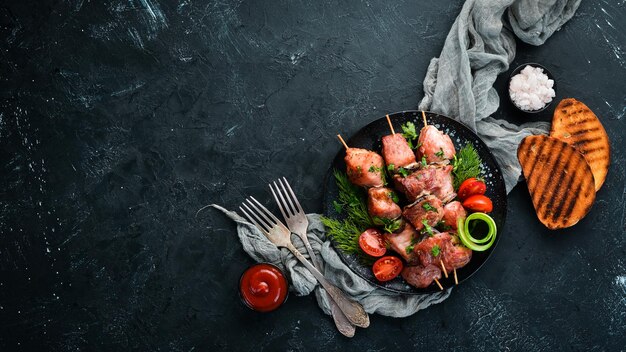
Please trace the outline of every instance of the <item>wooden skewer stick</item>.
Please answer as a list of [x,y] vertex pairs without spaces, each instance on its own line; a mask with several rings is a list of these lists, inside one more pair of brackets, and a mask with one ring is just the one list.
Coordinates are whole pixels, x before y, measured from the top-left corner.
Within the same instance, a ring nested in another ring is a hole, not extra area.
[[345,149],[349,149],[348,145],[346,143],[343,139],[339,133],[337,136],[345,148]]
[[436,277],[434,280],[440,289],[441,290],[443,290],[443,288],[441,284],[440,283]]
[[455,268],[454,271],[454,280],[456,285],[458,285],[458,283],[457,272]]
[[426,116],[424,111],[422,111],[421,110],[423,119],[424,127],[427,127],[428,124],[427,123]]
[[386,116],[388,123],[393,135],[395,135],[395,133],[392,123],[391,123],[389,115],[387,114]]
[[443,272],[445,276],[445,278],[448,278],[448,274],[445,266],[442,260],[440,260],[440,262]]

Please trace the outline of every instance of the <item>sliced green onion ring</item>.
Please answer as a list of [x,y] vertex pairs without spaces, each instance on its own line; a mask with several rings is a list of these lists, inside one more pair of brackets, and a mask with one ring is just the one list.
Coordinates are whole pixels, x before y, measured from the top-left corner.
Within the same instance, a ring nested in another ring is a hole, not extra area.
[[[497,227],[494,221],[488,214],[478,212],[470,214],[466,219],[459,218],[457,222],[457,229],[460,240],[466,247],[474,251],[484,251],[490,248],[495,241],[497,231]],[[473,220],[480,220],[485,222],[488,226],[489,230],[487,235],[481,239],[477,239],[472,236],[469,231],[469,222]]]

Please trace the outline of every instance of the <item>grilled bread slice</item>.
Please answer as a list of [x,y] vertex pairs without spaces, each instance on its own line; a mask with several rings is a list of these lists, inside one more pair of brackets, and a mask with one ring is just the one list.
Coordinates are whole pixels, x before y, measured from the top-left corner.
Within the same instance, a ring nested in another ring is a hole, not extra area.
[[555,138],[543,135],[525,137],[518,148],[517,155],[523,171],[536,213],[540,221],[549,229],[559,229],[573,226],[588,213],[595,199],[595,190],[593,174],[583,155],[570,145]]
[[554,113],[550,135],[575,147],[585,158],[590,167],[594,177],[595,187],[595,191],[599,190],[606,178],[610,162],[610,149],[608,136],[603,126],[597,117],[584,103],[572,98],[562,100],[556,108]]

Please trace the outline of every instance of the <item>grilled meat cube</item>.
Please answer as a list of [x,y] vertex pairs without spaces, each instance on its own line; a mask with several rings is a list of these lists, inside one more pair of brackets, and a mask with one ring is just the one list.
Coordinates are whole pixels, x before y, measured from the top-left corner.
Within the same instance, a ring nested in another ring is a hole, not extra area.
[[347,168],[347,175],[349,180],[355,185],[369,187],[382,187],[384,184],[383,172],[384,164],[383,159],[379,154],[365,149],[355,148],[348,148],[346,151],[345,161]]
[[443,251],[443,261],[447,271],[451,272],[455,269],[461,268],[468,264],[471,259],[472,255],[472,250],[468,248],[463,246],[457,236],[451,236],[450,242],[447,242]]
[[428,163],[440,162],[446,160],[452,159],[456,152],[453,144],[449,136],[440,131],[435,126],[429,125],[421,129],[417,144],[421,146],[418,149],[418,156],[420,160],[424,156]]
[[464,218],[467,216],[467,212],[459,201],[454,201],[445,205],[443,209],[444,211],[443,219],[444,225],[448,226],[452,229],[457,229],[457,222],[459,218]]
[[454,191],[451,165],[430,165],[425,168],[420,169],[405,177],[398,175],[394,175],[393,180],[396,188],[404,193],[408,200],[412,202],[421,197],[430,194],[436,196],[445,203],[449,202],[457,196]]
[[404,222],[400,229],[394,233],[384,233],[385,238],[390,245],[391,249],[396,252],[410,264],[415,264],[420,262],[416,254],[411,249],[418,240],[419,234],[409,222]]
[[382,154],[387,166],[393,165],[395,171],[399,167],[405,168],[416,164],[416,160],[414,152],[409,146],[403,135],[398,133],[396,134],[389,135],[382,137]]
[[410,205],[405,207],[402,213],[403,217],[408,221],[420,232],[424,227],[424,221],[430,226],[434,226],[443,218],[443,212],[442,201],[433,195],[429,195],[422,198]]
[[414,247],[414,252],[419,258],[421,265],[425,266],[430,265],[440,265],[440,261],[444,261],[444,251],[451,242],[451,237],[448,233],[444,232],[442,233],[438,233],[432,236],[425,238]]
[[393,201],[394,192],[392,189],[384,187],[373,187],[368,190],[368,209],[370,216],[374,217],[390,219],[396,219],[401,216],[402,212],[400,206]]
[[424,288],[429,286],[433,283],[434,279],[441,279],[441,270],[438,266],[432,265],[426,266],[408,266],[404,268],[401,274],[404,279],[411,285],[417,288]]

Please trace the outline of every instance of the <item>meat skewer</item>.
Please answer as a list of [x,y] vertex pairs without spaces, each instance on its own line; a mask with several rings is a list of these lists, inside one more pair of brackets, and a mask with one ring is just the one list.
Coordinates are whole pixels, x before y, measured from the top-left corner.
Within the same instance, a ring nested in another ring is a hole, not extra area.
[[437,278],[434,278],[435,283],[437,284],[441,291],[442,289],[443,291],[443,288],[441,284],[440,283]]
[[441,263],[442,270],[445,276],[445,278],[448,278],[448,273],[444,264],[443,260],[440,260],[440,265]]
[[346,155],[344,159],[346,166],[346,173],[350,182],[358,186],[368,187],[381,187],[385,184],[384,177],[384,162],[382,157],[378,154],[369,150],[358,148],[352,148],[348,146],[340,135],[337,136],[346,149]]
[[337,136],[347,151],[349,149],[348,145],[346,143],[343,139],[340,134],[337,134]]
[[386,115],[389,126],[392,133],[391,135],[382,136],[382,152],[385,162],[389,169],[395,172],[400,168],[412,168],[417,165],[416,161],[415,154],[402,134],[396,134],[388,114]]
[[395,136],[395,133],[392,123],[391,123],[389,115],[387,113],[386,118],[388,123],[391,131],[393,136],[394,134]]
[[458,285],[457,271],[455,267],[454,272],[454,280],[456,285]]
[[422,115],[424,123],[424,127],[421,129],[418,141],[419,148],[417,150],[419,154],[418,157],[425,158],[428,163],[444,162],[453,158],[456,153],[454,146],[449,136],[440,131],[434,126],[427,124],[425,113],[423,110]]

